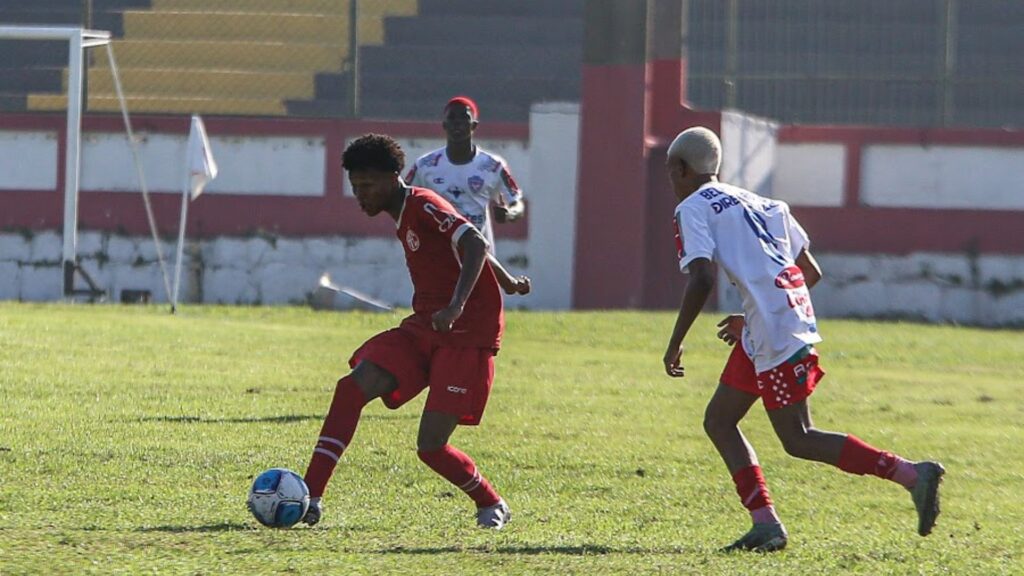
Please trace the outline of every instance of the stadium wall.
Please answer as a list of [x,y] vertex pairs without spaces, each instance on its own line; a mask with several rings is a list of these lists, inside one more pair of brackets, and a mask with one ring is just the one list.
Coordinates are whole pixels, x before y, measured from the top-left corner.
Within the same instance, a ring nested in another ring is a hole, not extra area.
[[[443,145],[438,124],[400,122],[280,121],[208,118],[206,123],[221,174],[190,207],[183,291],[184,301],[274,304],[304,302],[325,271],[337,282],[394,304],[408,305],[412,294],[401,249],[393,238],[394,226],[387,218],[369,219],[362,213],[344,182],[339,158],[345,143],[368,130],[396,135],[407,154],[407,164],[419,154]],[[480,126],[479,143],[505,156],[528,197],[527,221],[496,226],[498,253],[513,273],[530,273],[538,289],[534,296],[515,300],[515,305],[565,309],[571,305],[571,283],[565,279],[573,261],[575,198],[579,105],[550,103],[535,106],[529,125],[491,123]],[[49,300],[60,298],[60,230],[62,219],[63,118],[54,116],[0,115],[0,299]],[[85,122],[78,253],[86,270],[116,299],[123,289],[149,290],[157,301],[166,299],[130,156],[118,119],[90,117]],[[186,118],[135,117],[135,122],[165,254],[170,254],[177,229],[187,125]],[[531,131],[539,136],[533,143],[527,138]]]
[[[579,308],[677,308],[686,280],[678,271],[671,226],[674,203],[664,166],[666,147],[680,130],[700,124],[721,133],[724,146],[723,179],[788,201],[811,235],[816,254],[825,266],[825,280],[814,292],[821,316],[909,317],[983,324],[1024,324],[1024,187],[1020,184],[1024,155],[1024,132],[997,130],[924,130],[821,126],[785,126],[732,111],[696,111],[685,102],[687,57],[680,49],[685,23],[676,0],[600,0],[586,3],[580,180],[574,303]],[[739,303],[727,283],[720,281],[716,305],[730,310]]]

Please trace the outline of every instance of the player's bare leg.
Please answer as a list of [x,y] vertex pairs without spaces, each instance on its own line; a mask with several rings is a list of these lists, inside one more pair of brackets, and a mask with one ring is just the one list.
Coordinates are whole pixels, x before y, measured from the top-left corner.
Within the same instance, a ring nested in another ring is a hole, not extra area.
[[419,458],[434,471],[467,494],[477,505],[477,523],[481,528],[502,529],[510,518],[509,508],[487,480],[479,471],[471,458],[448,443],[459,421],[459,416],[433,411],[424,411],[420,423],[417,445]]
[[939,513],[939,498],[938,491],[944,469],[938,462],[912,462],[890,452],[885,452],[867,444],[855,436],[816,429],[813,425],[807,399],[797,403],[768,412],[772,424],[787,453],[799,458],[830,464],[850,473],[861,475],[869,474],[898,483],[910,491],[918,516],[918,533],[923,536],[930,534]]
[[397,388],[398,384],[394,376],[371,362],[363,361],[347,376],[338,381],[330,408],[322,426],[318,440],[305,475],[305,480],[310,491],[310,506],[302,522],[312,526],[320,521],[322,514],[321,498],[338,461],[350,443],[359,421],[362,408],[373,399],[388,394]]
[[739,423],[757,400],[757,396],[720,384],[705,410],[704,429],[723,459],[735,484],[742,503],[750,512],[753,523],[752,529],[723,551],[744,550],[767,552],[780,550],[786,546],[787,534],[774,508],[754,451],[738,427]]

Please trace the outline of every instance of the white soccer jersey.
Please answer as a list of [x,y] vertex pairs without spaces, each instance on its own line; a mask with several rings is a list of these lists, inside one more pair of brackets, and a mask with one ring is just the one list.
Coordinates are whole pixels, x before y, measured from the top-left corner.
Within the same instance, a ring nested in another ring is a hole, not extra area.
[[745,318],[742,345],[760,374],[781,364],[801,348],[821,341],[808,289],[795,260],[801,251],[809,246],[809,237],[793,216],[786,202],[766,198],[737,187],[718,182],[709,182],[677,205],[675,215],[678,234],[680,269],[686,273],[689,263],[698,258],[706,258],[717,263],[740,292]]
[[454,205],[458,211],[483,233],[488,242],[492,253],[494,244],[490,208],[492,202],[507,205],[520,201],[523,195],[509,172],[506,161],[499,156],[484,150],[478,146],[474,158],[466,164],[452,164],[448,158],[444,147],[419,157],[404,178],[407,184],[427,188],[435,191]]

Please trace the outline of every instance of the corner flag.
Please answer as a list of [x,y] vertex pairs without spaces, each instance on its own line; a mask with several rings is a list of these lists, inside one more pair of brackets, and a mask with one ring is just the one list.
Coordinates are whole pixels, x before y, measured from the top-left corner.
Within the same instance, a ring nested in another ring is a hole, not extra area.
[[213,157],[203,121],[198,115],[192,115],[191,124],[187,150],[190,180],[191,199],[195,200],[202,192],[206,184],[217,177],[218,167]]
[[183,191],[174,284],[171,307],[171,314],[175,313],[178,299],[183,249],[187,217],[187,211],[189,200],[194,200],[199,197],[207,183],[216,178],[218,173],[218,168],[212,154],[209,142],[203,122],[200,116],[193,114],[191,120],[191,124],[186,153],[186,162],[187,176],[183,187]]

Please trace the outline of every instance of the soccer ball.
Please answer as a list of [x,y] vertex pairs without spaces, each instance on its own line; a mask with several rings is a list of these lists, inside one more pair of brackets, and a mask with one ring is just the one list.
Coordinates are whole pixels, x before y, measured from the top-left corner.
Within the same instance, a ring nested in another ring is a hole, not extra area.
[[288,528],[299,522],[307,512],[310,499],[309,490],[302,477],[292,471],[281,468],[272,468],[257,476],[249,492],[247,506],[255,518],[263,525],[276,528]]

